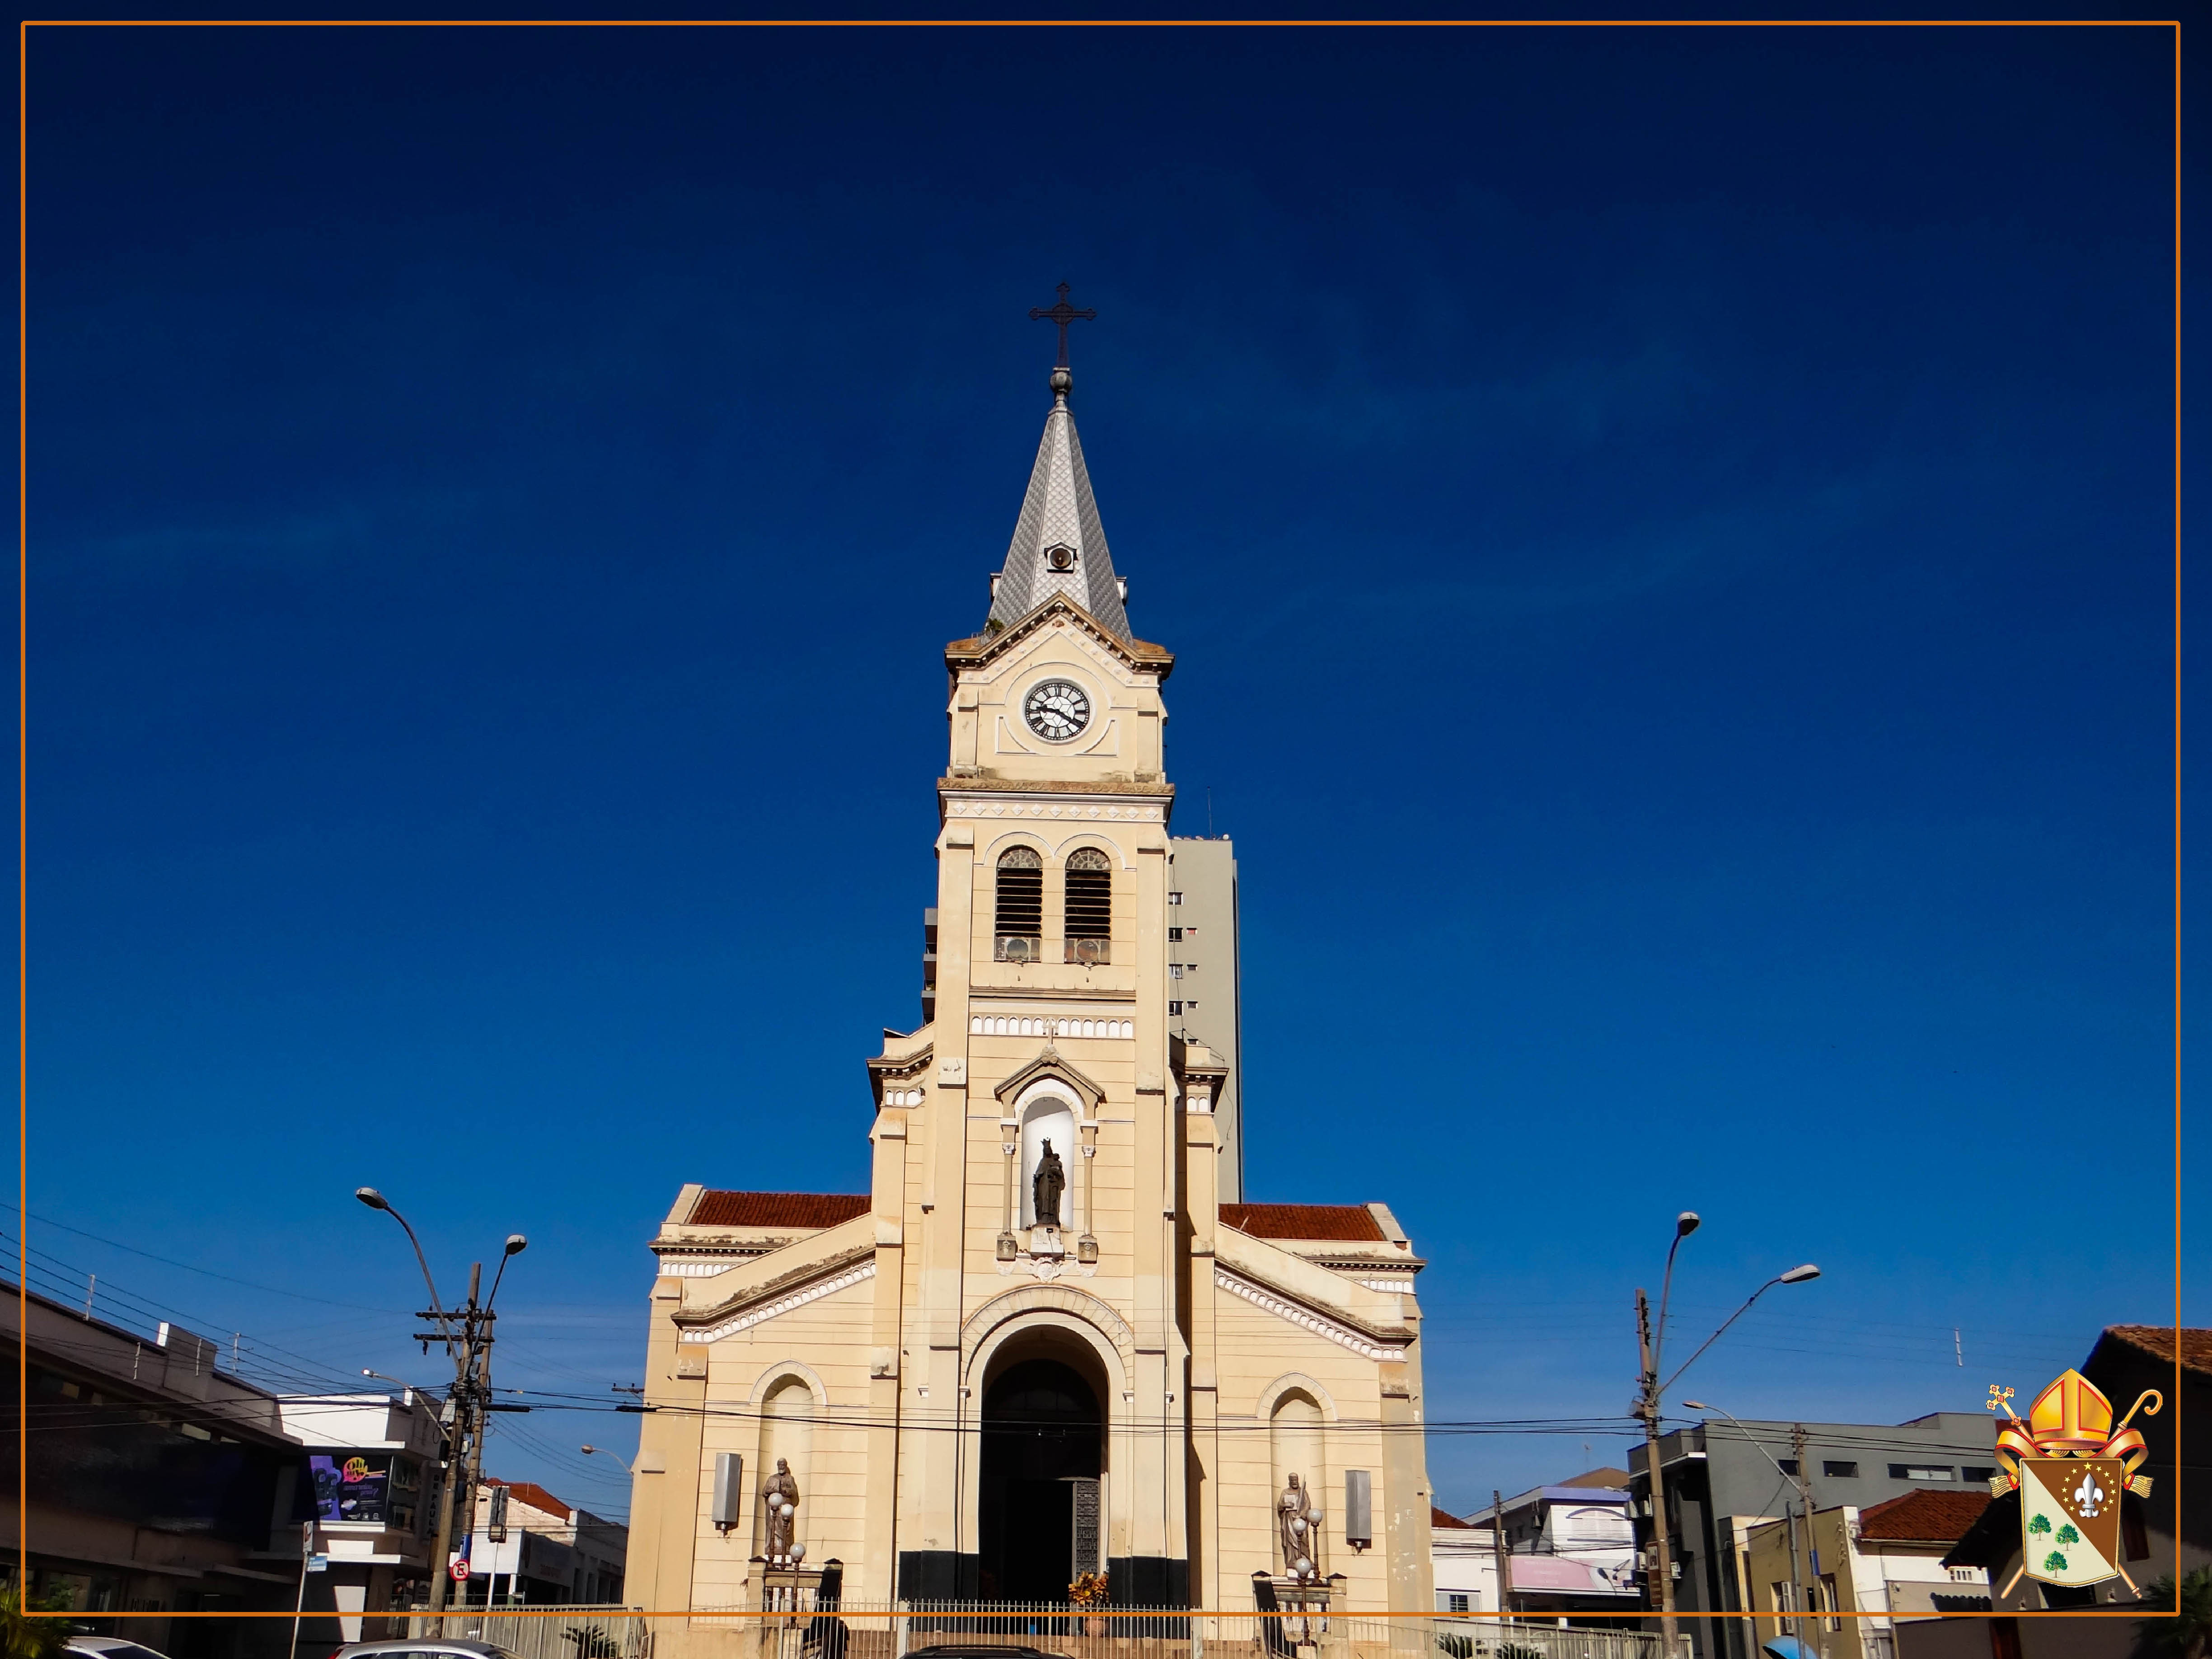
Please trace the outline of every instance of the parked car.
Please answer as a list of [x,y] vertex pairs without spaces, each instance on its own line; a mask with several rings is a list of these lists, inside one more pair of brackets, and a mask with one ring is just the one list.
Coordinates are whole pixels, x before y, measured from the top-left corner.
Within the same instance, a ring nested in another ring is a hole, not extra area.
[[349,1644],[336,1650],[331,1659],[518,1659],[512,1652],[495,1644],[471,1639],[425,1637]]
[[77,1659],[167,1659],[165,1656],[143,1644],[125,1638],[74,1633],[67,1638],[65,1652]]

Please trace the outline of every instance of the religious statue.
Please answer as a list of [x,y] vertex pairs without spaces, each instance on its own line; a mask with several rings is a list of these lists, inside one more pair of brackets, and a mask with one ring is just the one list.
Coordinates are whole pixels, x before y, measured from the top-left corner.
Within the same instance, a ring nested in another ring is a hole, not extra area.
[[1060,1225],[1060,1206],[1066,1182],[1063,1165],[1048,1139],[1042,1141],[1042,1148],[1032,1183],[1035,1224],[1056,1228]]
[[1291,1577],[1302,1578],[1316,1576],[1316,1533],[1321,1512],[1311,1503],[1299,1474],[1291,1474],[1276,1504],[1285,1573]]
[[799,1487],[789,1470],[787,1460],[778,1458],[775,1471],[765,1485],[763,1494],[768,1513],[766,1558],[772,1563],[785,1564],[794,1557],[793,1539],[796,1508],[799,1501]]

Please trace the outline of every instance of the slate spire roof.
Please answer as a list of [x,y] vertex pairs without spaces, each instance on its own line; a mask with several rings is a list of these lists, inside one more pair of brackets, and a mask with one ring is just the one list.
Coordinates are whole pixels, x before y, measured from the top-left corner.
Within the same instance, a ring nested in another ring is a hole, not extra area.
[[1125,640],[1131,637],[1121,584],[1115,573],[1068,402],[1073,376],[1061,367],[1050,378],[1054,397],[1005,563],[994,583],[989,620],[1008,627],[1058,593],[1066,595],[1111,631]]

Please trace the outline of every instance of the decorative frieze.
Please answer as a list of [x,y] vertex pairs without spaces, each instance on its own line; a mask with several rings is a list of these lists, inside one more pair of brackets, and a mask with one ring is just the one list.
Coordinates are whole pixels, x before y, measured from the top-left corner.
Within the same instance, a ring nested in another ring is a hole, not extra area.
[[684,1344],[704,1344],[717,1341],[855,1285],[873,1279],[877,1269],[872,1260],[843,1273],[827,1278],[706,1328],[683,1332],[678,1340]]
[[945,804],[947,816],[953,818],[1023,819],[1057,821],[1162,822],[1164,808],[1158,805],[1070,801],[1013,798],[994,799],[961,796],[950,798]]
[[1401,1350],[1376,1343],[1363,1334],[1247,1280],[1216,1262],[1215,1280],[1221,1287],[1292,1324],[1332,1341],[1374,1363],[1401,1358]]
[[970,1035],[1133,1040],[1133,1021],[1127,1019],[1103,1019],[1092,1018],[975,1015],[970,1019]]

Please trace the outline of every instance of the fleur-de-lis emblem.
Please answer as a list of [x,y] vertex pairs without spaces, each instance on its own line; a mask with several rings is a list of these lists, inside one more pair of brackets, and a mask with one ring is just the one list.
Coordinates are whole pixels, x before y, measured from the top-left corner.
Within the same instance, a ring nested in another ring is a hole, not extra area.
[[2106,1494],[2091,1473],[2086,1472],[2074,1495],[2075,1505],[2085,1517],[2094,1518],[2100,1513]]

